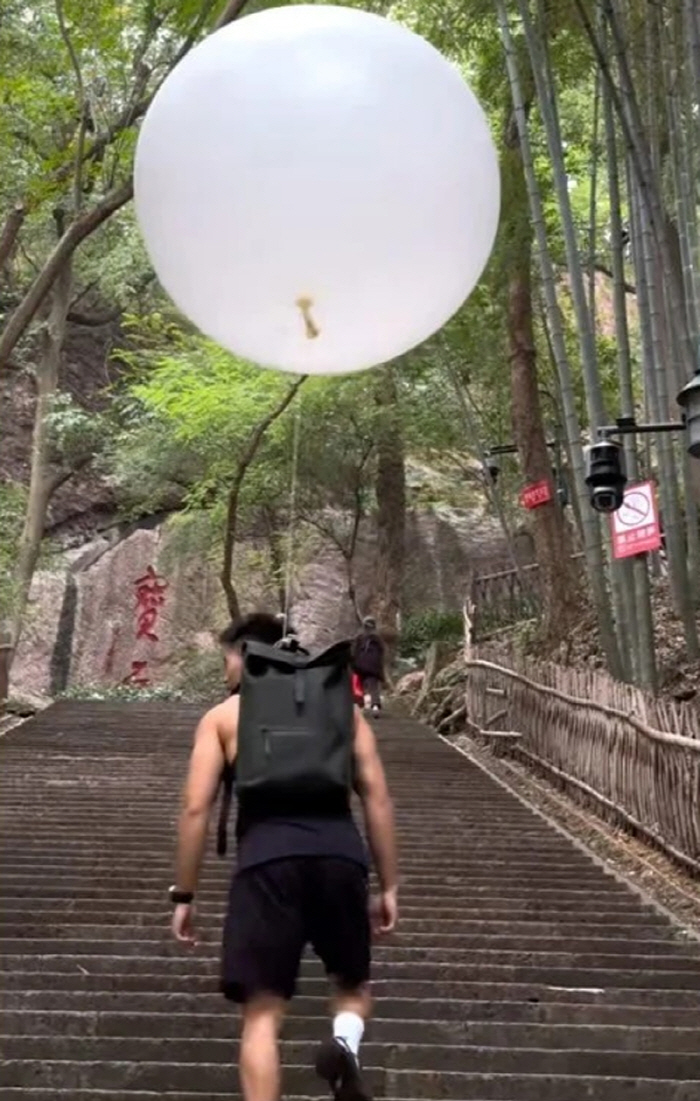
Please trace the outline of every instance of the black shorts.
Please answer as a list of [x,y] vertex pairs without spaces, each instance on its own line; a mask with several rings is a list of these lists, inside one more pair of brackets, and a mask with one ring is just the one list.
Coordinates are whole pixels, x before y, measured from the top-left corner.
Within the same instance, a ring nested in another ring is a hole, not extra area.
[[293,996],[302,955],[306,945],[310,944],[337,985],[343,990],[354,990],[369,980],[371,945],[367,873],[363,867],[350,860],[332,857],[289,857],[250,868],[236,874],[232,882],[223,937],[221,988],[226,998],[242,1004],[257,994],[268,993],[288,1000]]

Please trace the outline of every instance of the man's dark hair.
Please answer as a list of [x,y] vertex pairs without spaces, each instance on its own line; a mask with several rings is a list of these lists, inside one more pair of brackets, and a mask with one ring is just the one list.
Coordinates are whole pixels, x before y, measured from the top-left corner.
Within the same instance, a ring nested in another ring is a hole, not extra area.
[[276,616],[266,613],[252,613],[233,622],[219,634],[219,642],[222,647],[232,649],[244,641],[253,640],[269,645],[274,645],[284,637],[282,621]]

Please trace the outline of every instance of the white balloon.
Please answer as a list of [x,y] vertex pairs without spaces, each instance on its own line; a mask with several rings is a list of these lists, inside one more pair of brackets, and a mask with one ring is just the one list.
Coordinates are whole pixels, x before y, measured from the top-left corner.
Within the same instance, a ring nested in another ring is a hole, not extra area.
[[386,19],[357,10],[325,5],[300,5],[268,10],[240,19],[206,38],[177,65],[156,95],[140,131],[135,164],[136,211],[148,251],[159,279],[176,304],[202,331],[243,358],[288,371],[323,374],[359,370],[393,359],[428,338],[453,315],[477,283],[493,246],[500,206],[500,183],[496,153],[482,109],[454,66],[421,37]]

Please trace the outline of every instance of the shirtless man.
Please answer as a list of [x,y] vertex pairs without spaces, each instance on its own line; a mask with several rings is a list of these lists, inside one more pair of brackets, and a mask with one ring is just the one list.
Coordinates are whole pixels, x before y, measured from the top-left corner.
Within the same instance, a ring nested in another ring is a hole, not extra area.
[[[349,797],[331,814],[305,806],[303,815],[279,816],[272,806],[265,815],[248,816],[239,809],[236,826],[237,856],[224,927],[221,981],[223,996],[242,1006],[240,1076],[245,1101],[277,1101],[280,1097],[279,1031],[289,1000],[293,997],[303,949],[309,943],[321,959],[334,986],[332,1035],[319,1047],[315,1067],[338,1101],[365,1101],[370,1097],[360,1074],[359,1046],[371,1007],[369,988],[371,936],[368,890],[368,861],[364,843],[351,815]],[[250,639],[270,644],[280,641],[282,628],[278,618],[257,613],[229,626],[220,636],[231,697],[205,714],[196,730],[179,824],[172,931],[178,942],[196,944],[194,898],[206,843],[208,825],[225,763],[235,764],[243,642]],[[380,885],[380,895],[372,908],[375,933],[390,933],[397,921],[397,865],[393,808],[373,731],[356,707],[354,721],[355,786],[363,807],[366,830]]]

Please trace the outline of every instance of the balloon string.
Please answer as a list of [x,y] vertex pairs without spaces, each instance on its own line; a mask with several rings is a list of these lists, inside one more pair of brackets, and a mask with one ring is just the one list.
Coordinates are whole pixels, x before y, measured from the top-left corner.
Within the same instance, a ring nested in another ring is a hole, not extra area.
[[297,300],[296,304],[301,311],[305,326],[307,339],[316,339],[320,334],[320,329],[315,323],[311,314],[311,308],[313,304],[313,300],[308,297],[302,297]]
[[294,553],[294,539],[296,528],[296,511],[299,451],[300,447],[301,405],[301,395],[297,395],[293,433],[291,484],[290,489],[290,504],[287,557],[284,587],[283,627],[284,635],[288,633],[293,575]]

